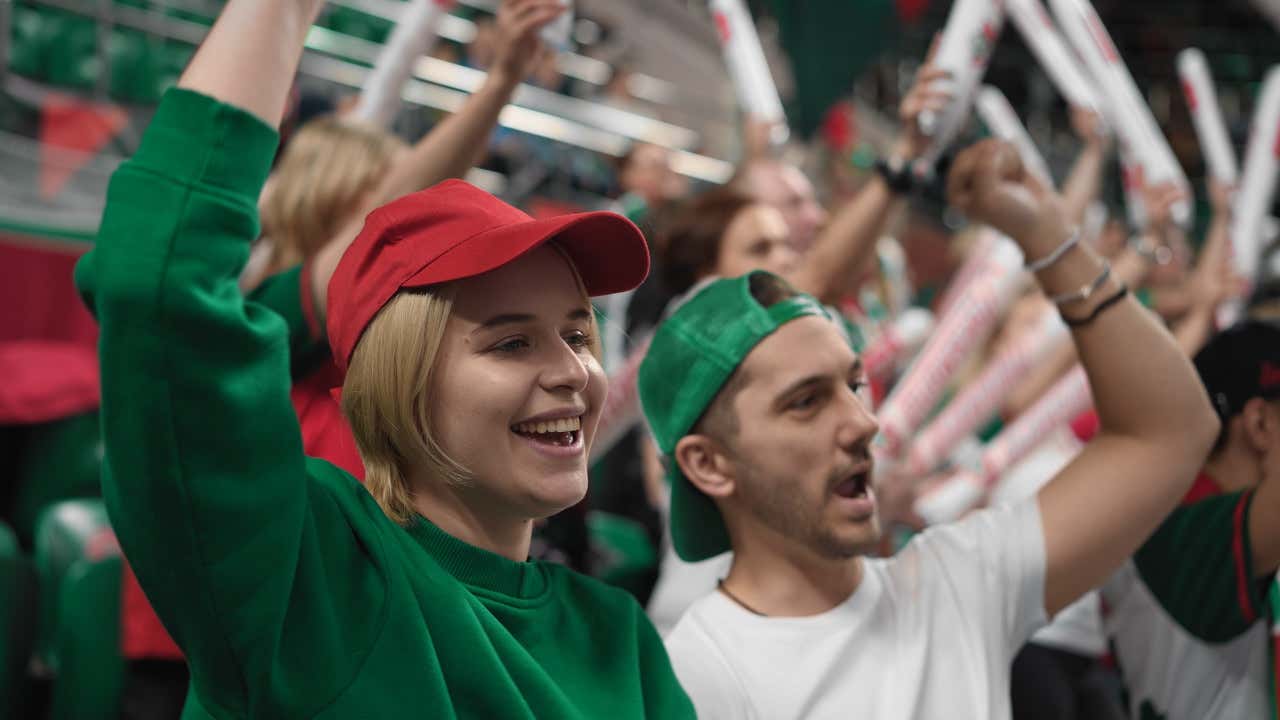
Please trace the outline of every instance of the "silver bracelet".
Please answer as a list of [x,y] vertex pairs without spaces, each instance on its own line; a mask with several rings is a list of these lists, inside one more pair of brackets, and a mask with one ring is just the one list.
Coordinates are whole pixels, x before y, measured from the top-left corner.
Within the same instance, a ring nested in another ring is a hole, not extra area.
[[1100,289],[1110,276],[1111,272],[1111,267],[1109,263],[1104,261],[1102,270],[1092,282],[1074,291],[1051,296],[1049,299],[1055,304],[1060,306],[1065,304],[1087,300]]
[[1045,269],[1057,262],[1068,252],[1078,244],[1081,238],[1081,232],[1079,226],[1075,226],[1072,230],[1068,238],[1048,255],[1038,260],[1027,262],[1026,269],[1031,272],[1035,273]]

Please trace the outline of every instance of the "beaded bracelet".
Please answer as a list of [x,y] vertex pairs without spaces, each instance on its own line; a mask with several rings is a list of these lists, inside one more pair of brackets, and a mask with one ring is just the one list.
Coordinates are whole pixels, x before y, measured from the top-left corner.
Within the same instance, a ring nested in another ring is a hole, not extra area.
[[1072,230],[1070,234],[1066,240],[1049,254],[1040,260],[1031,261],[1026,264],[1026,269],[1033,273],[1041,271],[1059,261],[1064,255],[1078,244],[1081,238],[1081,234],[1079,226],[1075,226]]
[[1102,270],[1099,274],[1090,284],[1083,286],[1077,290],[1052,296],[1048,299],[1060,306],[1069,303],[1086,300],[1099,290],[1111,275],[1111,267],[1109,262],[1104,261]]
[[1074,318],[1066,316],[1059,308],[1059,313],[1064,323],[1068,326],[1073,328],[1077,328],[1085,326],[1091,323],[1106,310],[1119,302],[1128,295],[1128,287],[1121,284],[1121,288],[1115,293],[1101,302],[1086,316],[1082,318]]

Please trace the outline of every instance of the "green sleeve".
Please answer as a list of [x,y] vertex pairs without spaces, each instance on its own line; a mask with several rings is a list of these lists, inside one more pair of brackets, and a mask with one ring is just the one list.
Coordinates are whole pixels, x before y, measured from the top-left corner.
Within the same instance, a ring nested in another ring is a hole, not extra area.
[[639,650],[641,665],[640,675],[644,684],[645,718],[695,718],[696,714],[692,702],[678,680],[663,642],[649,619],[638,605],[633,603],[638,614]]
[[1207,642],[1224,642],[1244,633],[1258,620],[1264,607],[1263,586],[1253,577],[1251,548],[1248,531],[1248,516],[1253,494],[1249,492],[1219,495],[1177,508],[1134,555],[1134,562],[1143,581],[1165,610],[1189,633]]
[[[196,93],[176,89],[166,94],[136,155],[113,174],[96,246],[76,267],[76,284],[99,322],[104,454],[103,493],[119,542],[165,626],[187,654],[198,702],[216,715],[243,716],[251,708],[267,717],[282,698],[296,707],[321,707],[333,698],[317,688],[337,690],[350,681],[376,635],[373,626],[386,599],[374,522],[343,508],[361,508],[357,484],[331,466],[304,458],[298,424],[290,402],[290,333],[281,315],[243,297],[236,282],[258,229],[256,203],[278,139],[274,130],[249,114]],[[307,697],[289,697],[291,688],[308,688]]]
[[323,325],[315,314],[310,283],[310,266],[300,266],[269,276],[247,295],[247,300],[267,308],[279,316],[286,324],[290,354],[291,376],[296,378],[308,371],[327,356],[329,351]]

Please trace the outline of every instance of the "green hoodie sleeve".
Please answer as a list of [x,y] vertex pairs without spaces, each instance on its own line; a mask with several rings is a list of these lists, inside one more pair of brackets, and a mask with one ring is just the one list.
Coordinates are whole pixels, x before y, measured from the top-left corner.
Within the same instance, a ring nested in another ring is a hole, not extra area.
[[[337,689],[350,679],[376,633],[371,624],[386,593],[373,537],[358,537],[334,500],[337,484],[310,482],[308,468],[325,476],[338,472],[304,458],[299,428],[289,398],[291,332],[282,316],[243,297],[236,283],[258,229],[256,203],[278,140],[275,131],[250,114],[193,92],[177,90],[167,93],[136,155],[113,174],[96,248],[77,265],[76,282],[99,322],[104,446],[103,491],[113,526],[151,602],[192,663],[192,676],[202,703],[216,714],[242,714],[257,706],[253,693],[284,694],[293,683]],[[289,640],[302,631],[314,634],[303,656]],[[332,698],[314,697],[317,708]]]

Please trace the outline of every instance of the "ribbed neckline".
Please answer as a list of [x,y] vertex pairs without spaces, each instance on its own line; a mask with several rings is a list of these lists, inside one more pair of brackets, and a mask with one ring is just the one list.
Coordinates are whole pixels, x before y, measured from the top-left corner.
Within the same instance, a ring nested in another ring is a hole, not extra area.
[[533,561],[517,562],[462,541],[445,532],[422,516],[417,516],[408,530],[413,538],[452,576],[468,586],[516,599],[527,600],[536,598],[547,590],[547,579],[540,565]]

